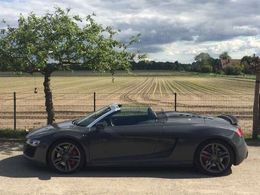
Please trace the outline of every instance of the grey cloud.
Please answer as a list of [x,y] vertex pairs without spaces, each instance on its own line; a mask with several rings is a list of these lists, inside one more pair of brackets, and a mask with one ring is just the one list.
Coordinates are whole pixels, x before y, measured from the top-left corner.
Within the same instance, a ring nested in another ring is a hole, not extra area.
[[163,49],[161,47],[157,46],[151,46],[153,45],[142,47],[142,45],[139,45],[139,49],[143,52],[148,53],[154,53],[163,52]]
[[[250,0],[246,1],[240,0],[235,1],[227,0],[189,0],[185,1],[179,0],[167,0],[163,1],[153,0],[146,0],[118,1],[114,0],[112,1],[99,1],[94,4],[98,7],[98,6],[104,11],[101,13],[112,11],[111,20],[114,26],[124,31],[131,29],[135,32],[140,32],[142,35],[142,43],[147,46],[159,44],[158,45],[180,41],[195,41],[199,42],[212,41],[219,41],[231,39],[240,36],[254,36],[259,34],[260,28],[260,14],[258,13],[260,9],[260,1],[256,0]],[[125,20],[126,15],[131,15],[132,17],[131,21]],[[141,16],[144,10],[151,15],[147,16]],[[178,16],[186,18],[189,18],[186,20],[179,20]],[[113,17],[113,12],[117,16]],[[249,27],[247,29],[243,27]]]
[[197,42],[212,41],[221,41],[231,39],[235,37],[242,36],[254,36],[258,34],[259,32],[258,28],[253,28],[249,26],[244,25],[246,26],[241,25],[239,26],[235,26],[231,25],[228,21],[227,23],[219,21],[220,22],[210,22],[206,23],[196,26],[193,30],[194,35],[197,37]]
[[179,42],[185,42],[198,43],[220,41],[232,39],[238,37],[258,36],[260,32],[260,0],[179,0],[111,0],[94,0],[90,1],[70,0],[63,0],[62,2],[57,0],[47,0],[43,1],[37,0],[24,0],[26,1],[0,2],[0,9],[5,10],[7,7],[10,11],[4,14],[0,12],[0,19],[4,17],[9,23],[14,24],[16,19],[14,15],[18,16],[20,12],[27,13],[31,11],[38,13],[44,12],[47,8],[51,11],[54,6],[70,7],[73,11],[82,15],[86,15],[95,12],[97,16],[97,20],[105,25],[111,25],[122,30],[120,38],[124,40],[137,33],[142,33],[141,42],[136,47],[143,48],[144,51],[151,53],[161,52],[164,44]]
[[[177,41],[193,41],[195,36],[197,41],[201,42],[208,41],[218,41],[230,39],[239,36],[253,36],[259,33],[260,25],[260,0],[213,0],[166,0],[162,1],[156,0],[112,0],[108,1],[104,0],[95,0],[86,2],[84,1],[80,2],[77,0],[63,0],[63,7],[70,7],[78,10],[83,14],[88,14],[95,12],[100,21],[119,28],[123,31],[131,29],[142,34],[142,40],[144,44],[160,44],[171,43]],[[54,1],[51,3],[47,0],[45,4],[50,4],[49,7],[57,5],[60,5],[60,1]],[[234,28],[234,26],[248,26],[253,29],[244,29]],[[132,17],[130,22],[124,19],[129,15]],[[34,1],[25,1],[34,5],[39,5]],[[180,20],[178,17],[188,18],[188,20]],[[149,16],[143,16],[144,9]],[[12,23],[13,16],[12,19],[7,19]]]
[[134,32],[140,32],[141,34],[141,40],[143,44],[151,45],[156,44],[163,44],[181,40],[190,41],[192,40],[192,34],[188,28],[174,23],[171,23],[167,20],[160,20],[156,18],[151,18],[153,19],[149,19],[137,21],[130,24],[121,23],[116,26],[120,29],[126,29],[130,28],[134,30]]

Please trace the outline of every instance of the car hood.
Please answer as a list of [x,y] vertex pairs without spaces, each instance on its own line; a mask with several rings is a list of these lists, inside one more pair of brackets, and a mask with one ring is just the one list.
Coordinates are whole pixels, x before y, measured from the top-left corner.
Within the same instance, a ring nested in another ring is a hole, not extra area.
[[27,138],[37,136],[42,136],[48,134],[50,134],[56,132],[60,130],[78,130],[77,126],[73,125],[72,120],[68,120],[70,121],[66,121],[59,123],[55,123],[52,125],[48,125],[34,130],[30,132],[27,136]]

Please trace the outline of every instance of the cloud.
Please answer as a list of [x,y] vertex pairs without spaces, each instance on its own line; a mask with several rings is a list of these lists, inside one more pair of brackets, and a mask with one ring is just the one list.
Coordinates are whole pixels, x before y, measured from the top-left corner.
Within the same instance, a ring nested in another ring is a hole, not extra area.
[[140,47],[141,50],[146,53],[154,53],[163,52],[164,51],[163,48],[162,48],[159,46],[143,46],[145,47]]
[[[125,40],[131,36],[140,33],[142,34],[141,41],[136,47],[150,54],[150,58],[164,61],[169,59],[183,61],[187,61],[193,59],[195,53],[201,51],[211,53],[216,56],[216,52],[221,52],[227,49],[236,57],[241,57],[245,54],[252,52],[259,52],[260,14],[260,0],[166,0],[162,1],[156,0],[94,0],[90,1],[76,0],[47,0],[43,1],[37,0],[0,0],[0,18],[4,18],[9,24],[16,25],[17,19],[20,13],[26,15],[33,11],[38,14],[43,14],[48,10],[52,11],[54,7],[72,8],[72,12],[82,16],[90,14],[94,12],[97,15],[96,20],[100,23],[121,29],[120,39]],[[227,43],[234,46],[234,48],[225,46]],[[174,47],[174,52],[168,52]],[[233,49],[239,47],[239,50]]]
[[[195,43],[185,42],[185,41],[167,44],[163,46],[164,56],[167,60],[174,58],[175,59],[181,59],[181,61],[185,62],[189,62],[193,61],[194,57],[200,53],[202,52],[206,52],[210,54],[211,56],[216,58],[224,51],[228,51],[232,58],[234,59],[238,59],[245,55],[260,54],[260,36],[255,36],[257,37],[237,37],[233,39],[219,42],[210,42],[212,41],[206,42]],[[159,58],[159,55],[156,55],[157,58]]]

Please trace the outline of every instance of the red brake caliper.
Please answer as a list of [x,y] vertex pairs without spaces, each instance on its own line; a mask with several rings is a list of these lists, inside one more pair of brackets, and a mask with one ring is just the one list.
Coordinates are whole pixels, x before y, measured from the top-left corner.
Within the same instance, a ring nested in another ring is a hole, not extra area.
[[[75,148],[71,151],[70,155],[74,156],[78,155],[78,153],[76,149]],[[76,162],[77,161],[71,160],[69,160],[69,163],[71,167],[75,166]]]

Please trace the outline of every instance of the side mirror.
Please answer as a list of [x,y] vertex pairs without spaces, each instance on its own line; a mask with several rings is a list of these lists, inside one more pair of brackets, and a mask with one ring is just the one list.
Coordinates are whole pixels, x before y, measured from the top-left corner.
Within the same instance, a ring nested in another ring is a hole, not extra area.
[[101,122],[99,124],[98,122],[95,126],[97,131],[98,130],[103,130],[105,128],[105,124]]

